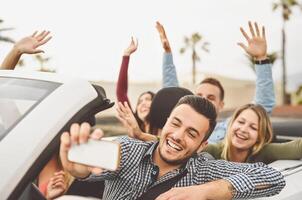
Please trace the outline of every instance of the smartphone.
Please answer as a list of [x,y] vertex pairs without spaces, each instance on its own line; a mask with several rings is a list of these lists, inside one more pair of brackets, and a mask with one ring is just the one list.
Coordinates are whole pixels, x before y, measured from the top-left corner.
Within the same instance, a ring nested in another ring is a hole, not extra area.
[[74,162],[90,166],[97,167],[108,170],[113,171],[117,170],[119,166],[120,162],[120,145],[118,142],[102,140],[97,140],[89,139],[87,143],[78,145],[73,145],[69,151],[68,154],[68,160]]

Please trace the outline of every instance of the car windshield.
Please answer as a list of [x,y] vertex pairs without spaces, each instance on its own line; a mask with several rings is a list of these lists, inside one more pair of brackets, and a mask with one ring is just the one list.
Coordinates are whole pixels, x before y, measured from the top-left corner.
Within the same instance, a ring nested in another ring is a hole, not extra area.
[[24,116],[40,102],[60,85],[59,83],[50,82],[30,79],[0,77],[0,141],[8,134],[9,130],[13,128]]

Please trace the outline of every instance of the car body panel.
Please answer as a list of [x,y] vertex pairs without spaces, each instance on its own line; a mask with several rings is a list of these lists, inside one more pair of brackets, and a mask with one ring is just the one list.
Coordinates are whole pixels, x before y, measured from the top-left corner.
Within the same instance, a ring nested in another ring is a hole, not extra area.
[[0,185],[0,199],[6,199],[34,162],[40,154],[68,121],[82,108],[97,97],[97,92],[88,81],[77,79],[67,79],[61,80],[57,77],[50,74],[32,73],[28,76],[17,73],[16,74],[8,72],[2,73],[1,71],[0,76],[13,77],[19,77],[32,79],[37,78],[44,81],[55,81],[61,83],[61,85],[41,102],[18,123],[0,143],[0,155],[1,161],[0,170],[1,174]]
[[281,192],[277,195],[271,197],[261,198],[257,198],[257,200],[295,200],[302,199],[302,160],[279,160],[270,164],[270,166],[280,171],[284,175],[286,183],[286,185]]

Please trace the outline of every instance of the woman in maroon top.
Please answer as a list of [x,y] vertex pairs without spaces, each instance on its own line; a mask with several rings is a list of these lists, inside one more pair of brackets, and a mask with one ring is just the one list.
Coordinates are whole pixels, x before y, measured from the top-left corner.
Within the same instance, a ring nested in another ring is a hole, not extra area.
[[[120,102],[127,102],[130,107],[130,104],[127,93],[128,87],[128,70],[130,55],[136,51],[138,46],[137,39],[135,42],[132,36],[130,45],[125,49],[121,66],[118,79],[116,91],[117,99]],[[138,100],[134,114],[140,128],[146,132],[149,132],[149,121],[147,117],[149,113],[150,107],[154,94],[154,93],[150,91],[146,91],[139,96]]]

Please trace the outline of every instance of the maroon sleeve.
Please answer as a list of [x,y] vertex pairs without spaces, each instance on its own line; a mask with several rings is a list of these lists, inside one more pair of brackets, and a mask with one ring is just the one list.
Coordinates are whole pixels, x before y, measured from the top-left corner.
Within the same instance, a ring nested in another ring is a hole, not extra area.
[[117,100],[120,102],[124,102],[126,101],[130,107],[131,109],[131,106],[128,97],[127,93],[128,89],[128,71],[129,61],[130,57],[128,56],[123,56],[122,62],[119,74],[116,91]]

